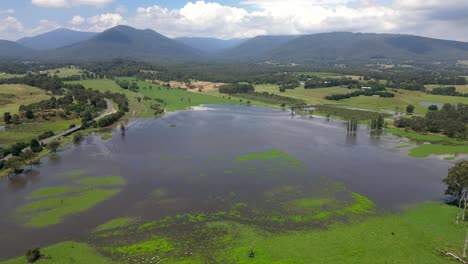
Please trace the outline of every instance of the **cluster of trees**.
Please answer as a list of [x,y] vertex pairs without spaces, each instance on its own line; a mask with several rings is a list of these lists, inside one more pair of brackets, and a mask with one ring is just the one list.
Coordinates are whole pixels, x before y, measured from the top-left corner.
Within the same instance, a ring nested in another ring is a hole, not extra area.
[[105,127],[111,125],[115,122],[117,121],[125,115],[125,112],[119,110],[119,111],[113,114],[108,115],[98,121],[97,124],[100,127]]
[[380,114],[377,118],[371,119],[370,126],[371,130],[382,130],[384,128],[385,124],[384,117],[381,115]]
[[370,111],[350,109],[343,108],[326,105],[314,105],[315,112],[321,113],[325,115],[330,116],[340,117],[345,120],[356,119],[359,121],[363,121],[377,119],[381,116],[383,118],[391,116],[388,114],[382,114]]
[[137,83],[135,82],[129,82],[128,80],[116,78],[115,81],[121,88],[130,90],[136,92],[139,90],[139,87]]
[[271,93],[265,92],[250,92],[248,93],[238,94],[235,96],[240,97],[245,99],[252,100],[262,102],[270,104],[276,104],[281,105],[283,108],[287,105],[299,104],[303,104],[305,103],[303,100],[291,98],[291,97],[282,96]]
[[462,104],[455,105],[451,104],[446,104],[439,110],[428,111],[424,117],[415,116],[410,118],[403,117],[395,121],[395,125],[398,127],[411,129],[415,131],[424,133],[429,132],[438,133],[442,133],[450,137],[454,137],[464,139],[468,136],[467,124],[468,120],[468,105]]
[[433,88],[432,91],[429,92],[430,94],[441,95],[453,96],[468,97],[468,94],[461,93],[457,91],[455,87],[435,87],[437,88]]
[[325,79],[317,77],[308,77],[305,81],[304,88],[307,89],[311,89],[328,87],[345,86],[346,86],[351,89],[354,88],[361,88],[361,84],[358,80],[354,80],[351,78],[325,78]]
[[343,94],[333,94],[325,97],[326,100],[333,100],[337,101],[354,97],[363,96],[379,96],[385,98],[392,98],[396,95],[392,93],[387,91],[381,91],[373,89],[369,89],[371,90],[360,90],[349,93]]
[[231,94],[237,94],[253,92],[256,90],[252,84],[244,83],[233,83],[231,84],[226,84],[219,87],[219,91],[220,93]]
[[288,74],[280,74],[279,76],[281,77],[277,84],[279,84],[279,91],[281,92],[285,92],[287,88],[288,89],[294,89],[300,86],[300,82],[294,75]]

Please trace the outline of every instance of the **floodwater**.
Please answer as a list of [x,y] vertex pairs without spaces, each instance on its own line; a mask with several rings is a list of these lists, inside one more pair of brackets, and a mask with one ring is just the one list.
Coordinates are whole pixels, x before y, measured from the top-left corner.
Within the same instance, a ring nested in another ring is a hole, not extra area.
[[[149,220],[180,213],[215,212],[224,209],[226,203],[245,202],[261,208],[262,201],[258,193],[284,185],[310,186],[310,193],[319,192],[324,179],[341,183],[348,189],[365,196],[374,201],[380,212],[395,211],[407,205],[425,201],[440,200],[444,190],[441,181],[446,175],[451,163],[434,159],[416,159],[407,157],[404,150],[392,148],[389,141],[372,137],[366,127],[361,127],[356,135],[348,135],[343,125],[339,121],[297,116],[293,117],[286,111],[251,106],[225,105],[209,106],[195,110],[170,113],[162,118],[129,120],[124,137],[119,129],[115,129],[112,139],[104,142],[98,136],[88,136],[80,146],[70,145],[60,151],[60,158],[52,160],[46,158],[29,173],[14,180],[0,179],[0,260],[24,254],[25,249],[35,245],[44,246],[63,241],[86,239],[92,229],[109,220],[123,216],[135,216]],[[122,176],[127,182],[122,192],[84,212],[66,217],[62,223],[42,228],[25,227],[21,218],[15,213],[17,208],[25,204],[30,193],[41,188],[71,184],[68,175],[74,171],[80,171],[88,176]],[[277,149],[290,155],[303,163],[302,167],[283,171],[282,178],[267,169],[274,164],[263,164],[264,168],[247,168],[232,161],[239,155]],[[155,202],[155,189],[167,194],[164,204]]]

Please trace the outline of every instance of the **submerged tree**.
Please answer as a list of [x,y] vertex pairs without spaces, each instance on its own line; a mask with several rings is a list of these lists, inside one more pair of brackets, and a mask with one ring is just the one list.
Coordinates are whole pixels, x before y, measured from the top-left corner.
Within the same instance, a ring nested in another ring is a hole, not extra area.
[[23,158],[14,156],[10,158],[5,162],[5,167],[13,170],[15,175],[17,174],[22,167],[23,165]]
[[56,153],[57,149],[60,147],[60,143],[57,141],[54,141],[50,142],[47,146],[47,148],[52,152]]
[[348,133],[355,133],[357,131],[358,125],[358,120],[356,119],[351,119],[346,122],[347,130]]
[[125,135],[126,128],[124,124],[121,124],[120,127],[121,135]]
[[27,161],[28,161],[31,168],[32,170],[32,160],[38,155],[35,152],[30,149],[26,149],[21,155],[21,157],[25,159]]

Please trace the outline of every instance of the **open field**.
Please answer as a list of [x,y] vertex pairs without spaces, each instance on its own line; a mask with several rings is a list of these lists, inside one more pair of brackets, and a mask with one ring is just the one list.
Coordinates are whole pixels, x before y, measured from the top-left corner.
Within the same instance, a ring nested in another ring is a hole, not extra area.
[[80,120],[67,120],[57,119],[59,120],[47,121],[24,122],[20,124],[9,127],[4,130],[0,131],[0,145],[7,145],[12,144],[18,142],[25,142],[29,143],[30,140],[38,137],[42,133],[50,130],[57,134],[58,133],[67,130],[71,124],[80,124]]
[[59,77],[67,77],[75,75],[80,75],[82,72],[82,70],[78,68],[74,67],[68,68],[69,67],[65,67],[61,68],[48,70],[48,74],[54,76],[52,75],[56,75]]
[[[191,106],[195,106],[203,104],[227,104],[232,102],[231,100],[208,95],[204,93],[189,92],[184,90],[163,87],[157,84],[154,84],[132,78],[122,78],[130,81],[135,80],[140,88],[139,92],[135,92],[123,89],[112,80],[107,79],[74,81],[68,83],[79,83],[83,85],[87,88],[92,88],[104,92],[108,90],[112,92],[124,93],[129,98],[130,104],[130,112],[126,114],[126,118],[149,117],[154,117],[154,110],[150,108],[151,105],[158,103],[155,99],[162,99],[167,105],[167,111],[184,110]],[[149,100],[143,100],[144,95],[151,99]],[[140,103],[137,98],[141,98]]]
[[255,90],[260,92],[265,91],[284,96],[288,96],[293,98],[302,99],[311,104],[327,104],[340,106],[350,108],[364,109],[378,111],[395,111],[396,107],[398,107],[404,111],[409,103],[415,105],[415,113],[420,114],[424,114],[427,110],[426,106],[421,105],[421,103],[453,103],[451,104],[463,103],[468,104],[468,98],[460,97],[433,95],[427,94],[422,92],[397,89],[394,98],[385,98],[370,96],[362,96],[336,101],[327,100],[323,99],[326,95],[330,95],[336,93],[349,93],[353,91],[346,88],[333,88],[305,89],[301,87],[294,89],[286,90],[286,92],[280,93],[277,85],[257,85]]
[[425,85],[425,86],[427,90],[432,90],[433,88],[440,87],[455,87],[458,92],[464,93],[468,93],[468,85]]
[[9,112],[12,114],[18,113],[18,109],[20,105],[25,105],[29,104],[50,98],[45,91],[35,87],[24,85],[19,85],[10,84],[6,85],[0,85],[0,114],[2,115],[2,119],[0,120],[0,124],[4,123],[3,122],[3,112]]
[[19,77],[23,76],[23,74],[0,74],[0,79],[5,78],[10,78]]

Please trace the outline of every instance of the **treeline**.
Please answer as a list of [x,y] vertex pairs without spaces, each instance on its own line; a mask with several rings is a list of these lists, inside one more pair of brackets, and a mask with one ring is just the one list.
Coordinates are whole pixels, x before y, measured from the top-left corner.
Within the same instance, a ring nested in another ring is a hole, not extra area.
[[242,83],[234,83],[230,84],[226,84],[219,87],[219,91],[220,93],[231,94],[237,94],[253,92],[255,89],[253,85],[252,84]]
[[462,104],[444,104],[440,110],[435,110],[435,108],[431,108],[432,110],[428,111],[424,117],[415,116],[410,118],[403,117],[395,121],[395,125],[398,127],[411,129],[418,132],[424,133],[429,132],[438,133],[442,133],[448,136],[462,139],[466,139],[468,135],[467,127],[468,117],[468,105]]
[[284,107],[287,105],[304,104],[306,102],[302,100],[289,97],[277,95],[272,93],[264,92],[250,92],[248,93],[244,93],[236,94],[237,97],[240,97],[245,99],[257,101],[269,104],[275,104]]
[[468,97],[468,93],[461,93],[457,91],[455,87],[437,87],[435,88],[434,88],[430,91],[428,93],[436,95],[457,96],[462,97]]
[[381,118],[390,117],[390,114],[373,112],[371,111],[359,110],[343,108],[331,106],[323,105],[313,105],[316,112],[329,116],[341,117],[343,119],[347,120],[356,119],[360,121],[373,120],[377,120]]
[[309,89],[322,88],[328,87],[345,86],[351,89],[354,88],[361,88],[361,84],[358,80],[354,80],[351,78],[325,78],[325,79],[317,77],[306,77],[306,80],[304,86],[305,89]]
[[31,86],[37,87],[43,90],[52,92],[52,93],[57,95],[61,95],[63,91],[62,88],[64,84],[62,80],[59,77],[55,76],[52,77],[46,74],[32,74],[30,73],[22,77],[4,78],[0,78],[0,84],[23,84]]
[[360,90],[349,93],[343,94],[334,94],[326,96],[325,97],[326,100],[333,100],[337,101],[354,97],[365,96],[377,96],[385,98],[392,98],[396,95],[395,94],[387,91],[382,91],[371,89],[369,90]]

